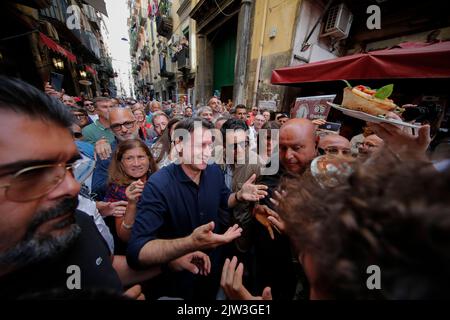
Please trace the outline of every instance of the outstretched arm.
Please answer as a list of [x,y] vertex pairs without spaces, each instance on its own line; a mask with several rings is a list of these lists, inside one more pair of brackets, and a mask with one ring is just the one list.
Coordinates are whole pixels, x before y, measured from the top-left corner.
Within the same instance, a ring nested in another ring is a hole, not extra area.
[[169,240],[156,239],[148,242],[143,246],[139,253],[139,262],[143,265],[147,265],[162,264],[178,258],[188,253],[199,250],[214,248],[232,241],[241,235],[242,229],[237,225],[230,227],[223,235],[219,234],[213,233],[214,227],[214,222],[210,222],[195,229],[192,234],[187,237]]

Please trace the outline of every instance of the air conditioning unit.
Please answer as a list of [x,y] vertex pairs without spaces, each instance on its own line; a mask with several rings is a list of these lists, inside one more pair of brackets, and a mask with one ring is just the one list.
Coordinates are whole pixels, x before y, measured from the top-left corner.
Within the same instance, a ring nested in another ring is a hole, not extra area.
[[337,5],[330,8],[327,15],[327,18],[323,27],[323,30],[320,36],[323,37],[329,36],[336,39],[344,39],[348,37],[350,29],[353,19],[353,15],[343,3]]

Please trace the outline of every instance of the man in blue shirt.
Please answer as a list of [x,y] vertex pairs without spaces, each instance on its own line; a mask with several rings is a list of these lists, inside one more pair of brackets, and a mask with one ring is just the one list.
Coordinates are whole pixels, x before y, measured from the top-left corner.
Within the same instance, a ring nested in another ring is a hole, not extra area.
[[237,225],[230,227],[221,235],[226,226],[220,224],[219,208],[225,209],[233,207],[240,201],[256,201],[267,195],[266,186],[253,184],[255,176],[246,181],[238,192],[233,193],[225,186],[224,178],[219,166],[207,164],[213,149],[212,124],[205,120],[195,118],[180,121],[175,134],[177,138],[182,132],[182,136],[176,143],[176,148],[180,157],[181,164],[173,164],[163,168],[151,176],[142,194],[127,253],[128,262],[132,267],[141,268],[156,264],[163,264],[192,251],[205,250],[211,257],[211,275],[207,278],[181,273],[173,274],[162,282],[164,288],[159,287],[155,290],[167,289],[159,294],[182,297],[186,299],[214,299],[218,289],[223,256],[218,247],[228,243],[240,236],[242,229]]

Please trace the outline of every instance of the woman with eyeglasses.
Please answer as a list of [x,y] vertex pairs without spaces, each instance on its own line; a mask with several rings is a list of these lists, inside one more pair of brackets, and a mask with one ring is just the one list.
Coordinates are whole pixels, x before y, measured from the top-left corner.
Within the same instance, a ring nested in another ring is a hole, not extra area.
[[108,188],[104,200],[106,202],[127,201],[126,209],[123,215],[115,215],[114,219],[107,217],[106,221],[109,226],[114,237],[116,247],[115,254],[125,254],[126,248],[126,243],[129,239],[136,214],[136,206],[144,188],[146,182],[150,175],[157,171],[157,166],[148,148],[142,140],[136,139],[132,139],[123,141],[118,145],[114,154],[109,168],[108,181]]

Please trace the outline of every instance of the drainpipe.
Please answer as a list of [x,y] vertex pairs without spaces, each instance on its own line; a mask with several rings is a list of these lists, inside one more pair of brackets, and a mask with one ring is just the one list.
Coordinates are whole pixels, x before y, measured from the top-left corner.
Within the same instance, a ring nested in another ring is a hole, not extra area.
[[267,15],[268,7],[268,0],[265,0],[263,18],[263,22],[261,31],[259,48],[259,52],[256,70],[255,81],[254,85],[253,98],[252,100],[253,106],[256,106],[256,101],[259,84],[260,71],[262,58],[262,54],[264,45],[264,40],[266,24]]

